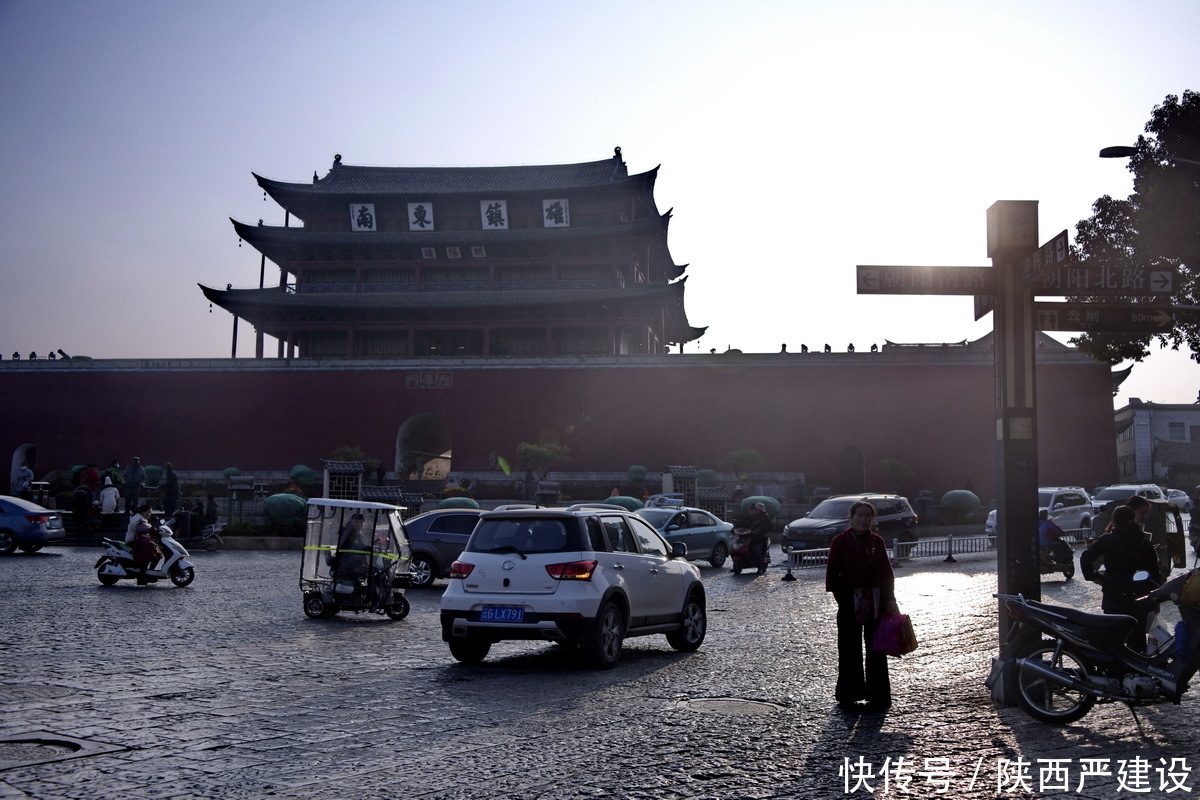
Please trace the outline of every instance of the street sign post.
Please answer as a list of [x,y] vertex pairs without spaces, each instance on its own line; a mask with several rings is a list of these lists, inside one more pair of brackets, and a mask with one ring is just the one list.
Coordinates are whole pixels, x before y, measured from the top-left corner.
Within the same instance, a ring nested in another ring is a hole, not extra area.
[[1174,326],[1174,316],[1170,309],[1144,304],[1039,303],[1034,304],[1037,329],[1047,331],[1121,332],[1142,333],[1165,333]]
[[1023,263],[1024,273],[1027,277],[1033,277],[1041,275],[1044,271],[1059,267],[1070,261],[1068,232],[1064,230],[1025,258]]

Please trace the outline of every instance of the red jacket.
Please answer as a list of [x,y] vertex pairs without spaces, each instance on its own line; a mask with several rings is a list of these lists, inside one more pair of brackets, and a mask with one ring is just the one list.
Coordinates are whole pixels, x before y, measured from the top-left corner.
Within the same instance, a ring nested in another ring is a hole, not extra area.
[[882,537],[873,532],[867,535],[864,542],[849,528],[831,540],[827,565],[826,582],[826,591],[837,593],[848,592],[861,588],[878,588],[883,601],[894,599],[894,576],[886,545]]

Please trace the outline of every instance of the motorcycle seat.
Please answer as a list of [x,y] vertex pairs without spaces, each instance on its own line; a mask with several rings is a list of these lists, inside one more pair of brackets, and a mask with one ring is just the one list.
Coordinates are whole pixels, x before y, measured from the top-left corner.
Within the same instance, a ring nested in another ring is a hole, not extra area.
[[1028,601],[1030,606],[1065,617],[1072,623],[1102,630],[1117,630],[1135,627],[1138,621],[1132,616],[1120,614],[1098,614],[1081,611],[1067,607],[1046,604],[1035,601]]

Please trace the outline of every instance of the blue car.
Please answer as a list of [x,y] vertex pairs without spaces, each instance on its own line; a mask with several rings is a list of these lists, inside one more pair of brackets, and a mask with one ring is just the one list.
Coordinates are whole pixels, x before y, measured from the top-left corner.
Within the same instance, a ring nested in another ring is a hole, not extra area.
[[0,496],[0,554],[7,555],[12,553],[18,548],[27,553],[32,553],[53,542],[62,541],[66,538],[61,518],[58,512],[46,509],[39,505],[17,497],[9,496]]
[[633,512],[654,526],[670,544],[681,542],[687,545],[687,559],[692,560],[707,560],[713,567],[721,567],[730,554],[733,524],[722,521],[709,512],[696,508],[672,506],[648,506]]

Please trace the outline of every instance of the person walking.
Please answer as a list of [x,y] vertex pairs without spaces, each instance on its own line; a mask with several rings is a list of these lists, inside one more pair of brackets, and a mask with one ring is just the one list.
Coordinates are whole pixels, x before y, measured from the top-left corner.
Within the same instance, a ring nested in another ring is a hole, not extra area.
[[[1114,508],[1109,529],[1080,555],[1080,568],[1084,579],[1098,583],[1102,588],[1101,610],[1107,614],[1122,614],[1134,617],[1139,623],[1126,639],[1127,646],[1140,653],[1145,651],[1148,609],[1139,608],[1136,599],[1162,584],[1162,577],[1157,556],[1143,529],[1136,520],[1137,511],[1126,504]],[[1134,583],[1134,573],[1143,570],[1149,573],[1150,583]],[[1103,559],[1104,572],[1097,570],[1099,559]]]
[[134,457],[131,464],[124,473],[126,513],[133,515],[138,508],[140,493],[145,480],[145,470],[140,461],[140,457]]
[[868,502],[858,501],[850,507],[850,527],[835,537],[830,544],[826,577],[826,591],[832,593],[837,604],[836,622],[837,626],[838,672],[835,694],[839,707],[848,710],[884,711],[891,705],[891,691],[886,654],[870,651],[880,617],[885,613],[895,613],[894,576],[884,539],[875,532],[875,507]]
[[180,483],[178,474],[174,469],[171,462],[165,462],[161,485],[163,496],[163,513],[166,518],[172,517],[178,508],[181,497]]

